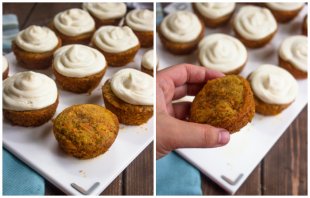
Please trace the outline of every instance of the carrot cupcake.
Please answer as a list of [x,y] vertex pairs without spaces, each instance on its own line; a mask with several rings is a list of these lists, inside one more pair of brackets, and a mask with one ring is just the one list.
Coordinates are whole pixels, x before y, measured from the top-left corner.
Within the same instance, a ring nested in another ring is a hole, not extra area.
[[117,67],[119,66],[123,66],[131,62],[140,48],[140,44],[138,39],[132,30],[132,29],[126,26],[122,27],[112,26],[104,26],[96,31],[92,39],[92,45],[102,53],[105,57],[107,61],[109,66],[113,66]]
[[297,16],[304,6],[304,2],[269,2],[271,3],[266,3],[266,5],[271,11],[274,16],[278,22],[283,23],[288,22]]
[[154,93],[153,88],[154,79],[149,75],[134,69],[129,68],[123,69],[114,74],[110,80],[107,80],[102,88],[103,97],[106,108],[116,114],[120,122],[121,123],[129,125],[140,125],[147,122],[151,118],[153,114],[153,97]]
[[156,64],[155,66],[154,54],[155,56],[154,51],[153,49],[148,51],[143,55],[141,63],[141,71],[146,73],[152,76],[154,75],[154,68],[156,68],[157,70],[158,64],[158,59],[156,56]]
[[126,16],[125,20],[125,24],[131,28],[134,32],[140,41],[141,47],[148,48],[153,46],[153,11],[152,11],[145,9],[137,9],[130,11]]
[[295,78],[300,79],[307,78],[308,58],[308,44],[307,37],[302,35],[298,35],[294,36],[291,36],[285,39],[282,43],[279,49],[279,65],[290,72]]
[[219,71],[226,74],[239,74],[244,67],[247,61],[247,51],[243,44],[237,39],[231,36],[219,33],[215,34],[212,34],[204,38],[199,44],[198,58],[200,65],[204,66],[210,69]]
[[162,45],[169,51],[173,54],[179,55],[188,54],[196,49],[199,42],[204,36],[204,29],[203,24],[198,17],[194,14],[190,12],[186,11],[178,11],[170,14],[164,18],[160,25],[158,29],[158,33],[161,40]]
[[96,2],[94,3],[83,3],[83,9],[88,11],[95,21],[97,29],[105,25],[113,25],[117,26],[125,15],[127,10],[126,4],[121,2],[117,3],[111,3],[113,2],[108,3]]
[[256,6],[242,6],[238,12],[235,16],[233,22],[233,28],[236,35],[244,44],[246,46],[252,48],[258,48],[263,46],[270,42],[277,30],[277,23],[275,19],[269,9]]
[[2,76],[4,81],[8,76],[9,70],[9,65],[7,60],[5,56],[3,56],[2,61],[3,62],[2,67],[3,71],[3,75]]
[[308,19],[307,14],[304,18],[302,25],[302,34],[306,36],[308,35],[308,29],[307,31],[308,27]]
[[64,44],[89,44],[90,41],[93,34],[95,30],[95,22],[88,12],[81,9],[75,8],[74,8],[59,13],[55,16],[51,24],[51,27],[57,34],[62,40]]
[[14,125],[24,126],[28,127],[33,126],[38,126],[43,124],[52,118],[55,112],[58,105],[58,93],[56,85],[54,81],[50,78],[45,75],[29,71],[25,72],[18,73],[10,77],[3,81],[3,113],[4,117],[8,120]]
[[271,65],[266,64],[259,67],[255,71],[250,74],[248,78],[252,88],[254,95],[256,112],[257,112],[263,115],[275,115],[280,113],[290,105],[295,99],[297,95],[298,91],[298,85],[295,79],[290,73],[283,69],[279,67]]
[[235,9],[235,3],[204,3],[200,2],[202,3],[193,3],[192,6],[195,13],[196,14],[197,14],[200,19],[202,19],[207,27],[215,28],[224,24],[229,21]]
[[16,37],[12,42],[12,50],[15,54],[16,58],[25,68],[30,69],[44,69],[48,68],[51,64],[54,52],[60,47],[62,43],[60,38],[58,38],[54,32],[50,28],[37,26],[32,25],[18,33]]
[[54,55],[53,66],[53,72],[56,78],[56,82],[64,89],[72,92],[79,93],[91,92],[100,82],[102,78],[105,73],[107,65],[104,56],[97,50],[93,48],[86,46],[78,44],[74,44],[72,45],[67,45],[57,50]]

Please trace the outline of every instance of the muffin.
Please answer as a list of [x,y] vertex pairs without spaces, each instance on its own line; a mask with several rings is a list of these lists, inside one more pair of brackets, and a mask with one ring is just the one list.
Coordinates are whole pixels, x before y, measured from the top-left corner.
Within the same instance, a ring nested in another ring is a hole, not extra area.
[[64,45],[69,44],[89,44],[92,36],[95,30],[95,22],[88,12],[81,9],[75,8],[67,10],[66,10],[57,14],[54,18],[50,25],[50,26],[62,40]]
[[24,67],[28,69],[45,69],[49,67],[52,63],[53,53],[61,46],[62,42],[60,38],[56,36],[56,35],[50,28],[37,26],[32,25],[18,33],[16,37],[12,42],[12,49],[18,62]]
[[224,2],[218,3],[205,3],[199,2],[201,3],[196,2],[198,3],[192,3],[192,7],[195,14],[204,22],[206,26],[211,28],[215,28],[224,24],[228,22],[232,15],[235,9],[235,3],[222,3]]
[[253,119],[255,112],[255,105],[252,91],[249,84],[246,79],[242,78],[241,76],[231,75],[227,75],[227,76],[211,80],[210,79],[202,89],[195,97],[191,107],[190,116],[190,121],[198,123],[202,123],[225,129],[232,133],[239,131],[243,127]]
[[271,65],[266,64],[259,67],[249,75],[248,79],[254,94],[256,112],[265,115],[275,115],[280,113],[290,105],[295,99],[298,93],[298,85],[295,79],[290,73],[283,69],[279,67]]
[[121,123],[129,125],[140,125],[147,122],[151,118],[153,114],[153,97],[154,93],[153,88],[154,79],[149,75],[134,69],[128,68],[127,69],[123,69],[114,74],[110,80],[107,80],[102,88],[102,92],[104,101],[106,108],[113,112],[118,118]]
[[180,55],[188,54],[192,52],[196,49],[199,42],[204,36],[204,29],[203,24],[198,17],[194,14],[190,12],[186,11],[178,11],[172,13],[165,17],[159,26],[158,30],[158,34],[162,44],[167,50],[173,54]]
[[152,47],[153,45],[153,11],[152,11],[145,9],[137,9],[130,11],[126,16],[125,20],[125,24],[131,28],[134,32],[138,38],[141,45],[141,47],[146,48]]
[[156,56],[156,64],[155,66],[154,54],[155,56],[154,51],[152,48],[152,50],[148,50],[142,57],[141,66],[141,71],[148,74],[152,76],[154,76],[154,66],[155,68],[156,70],[158,66],[158,59]]
[[279,65],[290,72],[295,78],[300,79],[307,78],[308,58],[308,44],[307,37],[302,35],[298,35],[294,36],[291,36],[285,39],[282,43],[279,49]]
[[290,21],[295,18],[302,9],[304,6],[304,2],[269,2],[271,3],[266,3],[266,5],[271,11],[274,16],[279,23],[285,23]]
[[77,158],[84,159],[88,159],[96,157],[106,152],[111,146],[115,140],[117,136],[119,129],[119,123],[117,117],[113,113],[101,106],[92,104],[81,104],[79,105],[74,105],[67,108],[58,115],[53,122],[53,131],[56,139],[61,149],[68,154]]
[[2,76],[4,81],[8,76],[9,70],[9,65],[7,60],[5,56],[3,56],[2,61],[3,62],[2,67],[3,71],[3,75]]
[[27,71],[29,72],[21,72],[14,75],[10,77],[3,81],[3,113],[4,117],[14,125],[25,126],[25,127],[36,126],[42,125],[52,118],[55,112],[58,105],[58,93],[56,85],[54,81],[50,78],[43,74]]
[[307,32],[308,27],[307,29],[308,25],[308,19],[307,14],[304,18],[302,25],[302,34],[306,36],[308,35],[308,30]]
[[239,74],[244,67],[247,61],[247,51],[243,44],[237,39],[231,36],[219,33],[215,34],[212,34],[206,37],[199,43],[198,49],[198,58],[200,65],[201,65],[213,70],[219,71],[225,74]]
[[126,26],[122,27],[112,26],[104,26],[96,31],[92,39],[92,45],[102,53],[105,57],[107,61],[109,66],[113,66],[116,67],[123,66],[133,61],[136,54],[140,48],[140,44],[138,39],[132,30],[132,29]]
[[255,6],[242,6],[234,17],[233,22],[233,28],[236,35],[244,44],[246,46],[252,48],[257,48],[262,47],[271,41],[277,30],[277,23],[275,19],[269,9],[261,7]]
[[107,66],[106,61],[103,55],[97,50],[93,48],[86,46],[78,44],[71,45],[67,45],[57,50],[54,55],[53,66],[53,72],[56,78],[56,82],[65,90],[77,93],[82,93],[91,92],[100,82],[102,78],[105,73]]

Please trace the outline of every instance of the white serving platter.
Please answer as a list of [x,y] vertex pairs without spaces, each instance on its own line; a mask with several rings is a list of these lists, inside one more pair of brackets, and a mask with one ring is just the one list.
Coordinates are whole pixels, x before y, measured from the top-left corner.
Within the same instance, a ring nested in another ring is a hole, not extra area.
[[[51,121],[39,127],[33,127],[27,128],[23,127],[13,126],[5,120],[3,122],[3,143],[4,147],[64,192],[70,195],[99,195],[127,166],[153,141],[153,117],[147,123],[139,126],[134,126],[120,125],[120,129],[116,140],[107,152],[93,159],[87,160],[80,160],[66,154],[60,149],[52,131],[52,125]],[[75,104],[90,103],[95,104],[104,105],[101,92],[101,87],[105,81],[113,75],[118,70],[129,67],[133,68],[140,69],[141,57],[146,50],[141,48],[135,58],[135,61],[124,67],[115,68],[111,67],[108,68],[101,83],[90,95],[86,94],[76,94],[59,89],[60,93],[59,105],[54,117],[60,113],[65,108]],[[6,56],[10,66],[9,76],[17,72],[25,71],[25,69],[19,66],[16,61],[15,56],[11,53]],[[37,70],[36,72],[44,73],[52,77],[50,68],[46,70]]]
[[[254,169],[298,115],[307,103],[307,80],[298,80],[299,88],[299,92],[298,96],[292,105],[277,116],[262,116],[256,113],[252,122],[246,126],[239,132],[232,135],[229,143],[223,147],[208,149],[178,149],[177,152],[185,159],[195,166],[204,174],[215,182],[229,193],[234,194]],[[269,45],[259,49],[248,49],[248,62],[240,75],[247,77],[249,73],[262,64],[268,63],[278,65],[278,57],[277,52],[281,42],[285,38],[291,35],[297,35],[301,34],[301,24],[307,12],[307,5],[294,20],[287,24],[280,24],[279,29],[275,37]],[[197,59],[197,51],[190,55],[180,56],[173,55],[166,51],[161,44],[160,40],[157,35],[157,52],[159,59],[161,69],[177,64],[184,63],[198,64]],[[215,29],[206,28],[206,35],[219,32],[234,35],[228,23],[223,27]],[[182,6],[176,6],[174,3],[164,9],[168,12],[174,11],[178,7],[184,9],[191,10],[190,4],[182,4]],[[191,101],[194,98],[187,96],[181,100]]]

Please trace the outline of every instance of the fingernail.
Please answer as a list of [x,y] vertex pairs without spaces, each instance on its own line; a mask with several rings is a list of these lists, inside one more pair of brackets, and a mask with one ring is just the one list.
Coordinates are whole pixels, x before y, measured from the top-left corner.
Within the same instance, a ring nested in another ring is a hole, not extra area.
[[228,143],[230,138],[230,133],[228,131],[224,130],[219,133],[219,138],[218,143],[222,145],[224,145]]

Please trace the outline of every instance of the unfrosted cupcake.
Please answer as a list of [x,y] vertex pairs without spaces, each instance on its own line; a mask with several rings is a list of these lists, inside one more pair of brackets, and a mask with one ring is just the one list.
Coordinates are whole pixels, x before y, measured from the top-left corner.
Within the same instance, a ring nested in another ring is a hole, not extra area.
[[297,96],[298,92],[298,85],[295,79],[290,73],[283,69],[279,67],[271,65],[266,65],[259,66],[259,67],[249,75],[248,80],[249,80],[254,94],[255,104],[255,108],[256,112],[265,115],[275,115],[280,113],[290,105],[294,101]]
[[291,20],[297,16],[304,6],[304,2],[269,2],[271,3],[266,3],[266,6],[270,9],[272,13],[275,17],[278,22],[283,23],[287,22]]
[[195,13],[196,14],[202,19],[207,27],[209,27],[214,28],[224,24],[229,21],[235,9],[235,3],[209,3],[205,3],[199,2],[201,3],[193,3],[192,6]]
[[57,34],[62,40],[64,44],[89,44],[90,41],[93,34],[95,30],[95,22],[88,12],[81,9],[75,8],[67,10],[66,10],[57,14],[54,18],[51,24],[51,27]]
[[3,75],[2,76],[4,81],[8,76],[9,70],[9,65],[7,60],[5,56],[3,56],[2,59],[2,65]]
[[[146,73],[152,76],[154,75],[154,68],[157,69],[158,65],[158,60],[157,56],[155,56],[154,52],[155,53],[153,49],[148,51],[142,56],[141,67],[141,71]],[[156,64],[155,62],[154,57],[157,57],[156,58]]]
[[82,93],[91,92],[100,82],[102,78],[105,73],[107,65],[104,56],[97,50],[93,48],[86,46],[78,44],[71,45],[67,45],[57,50],[54,55],[53,66],[53,72],[56,78],[56,82],[64,89],[73,92],[78,93]]
[[3,114],[6,119],[10,121],[13,125],[26,126],[26,127],[33,126],[38,126],[43,124],[52,118],[55,112],[58,105],[58,93],[56,85],[54,81],[46,75],[29,71],[25,72],[18,73],[10,77],[3,81]]
[[269,9],[256,6],[242,6],[238,12],[235,16],[233,22],[233,28],[236,35],[247,47],[254,48],[258,48],[263,46],[270,42],[275,34],[277,30],[277,22],[272,14]]
[[100,26],[109,25],[113,25],[117,26],[125,15],[127,10],[126,4],[121,2],[115,3],[109,2],[111,3],[96,2],[94,3],[83,3],[83,9],[88,11],[95,21],[97,30]]
[[307,14],[304,18],[303,22],[302,23],[302,31],[303,35],[307,36],[308,34],[308,17]]
[[194,14],[190,12],[186,11],[178,11],[170,14],[164,18],[160,25],[158,29],[158,33],[161,40],[162,45],[169,51],[174,54],[180,55],[184,54],[188,54],[192,52],[196,49],[199,42],[204,36],[204,29],[203,24],[198,17]]
[[213,34],[206,37],[199,43],[199,47],[198,58],[200,65],[201,65],[213,70],[219,71],[226,74],[237,74],[241,72],[245,65],[247,61],[247,51],[243,44],[237,39],[231,36],[219,33]]
[[294,36],[291,36],[285,39],[282,43],[279,49],[279,65],[287,70],[296,78],[300,79],[307,78],[308,58],[308,40],[306,36],[298,35]]
[[153,46],[153,11],[152,11],[145,9],[137,9],[130,11],[126,16],[125,20],[125,24],[131,28],[134,32],[138,38],[142,47],[148,48]]
[[50,29],[46,27],[36,26],[33,25],[19,32],[15,39],[12,42],[12,50],[15,54],[16,58],[25,68],[32,69],[45,69],[51,65],[53,54],[61,45],[62,43],[61,39]]
[[105,57],[107,61],[109,66],[113,66],[117,67],[119,66],[123,66],[131,62],[140,48],[140,44],[138,39],[132,30],[132,29],[126,26],[122,27],[112,26],[104,26],[96,31],[92,39],[92,45],[102,53]]

